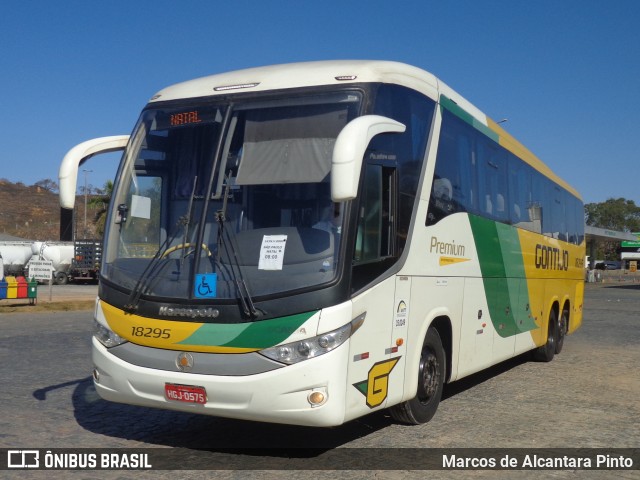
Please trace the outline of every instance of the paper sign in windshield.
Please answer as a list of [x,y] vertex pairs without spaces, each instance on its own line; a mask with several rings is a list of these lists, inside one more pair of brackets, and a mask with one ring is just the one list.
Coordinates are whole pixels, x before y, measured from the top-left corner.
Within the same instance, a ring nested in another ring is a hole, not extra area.
[[151,198],[136,195],[132,195],[131,212],[131,216],[134,217],[146,219],[151,219]]
[[286,243],[287,239],[287,235],[265,235],[262,240],[258,269],[263,270],[282,270],[283,266],[283,261]]

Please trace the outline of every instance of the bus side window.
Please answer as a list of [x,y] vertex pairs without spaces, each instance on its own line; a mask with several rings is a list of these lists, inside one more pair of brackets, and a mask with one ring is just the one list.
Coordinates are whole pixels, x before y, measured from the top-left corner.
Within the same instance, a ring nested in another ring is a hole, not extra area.
[[583,203],[523,160],[507,150],[494,140],[445,109],[443,109],[441,130],[428,210],[425,226],[429,226],[456,212],[465,212],[565,241],[580,244],[584,238]]
[[507,160],[505,151],[498,146],[491,140],[483,138],[479,143],[478,147],[479,157],[479,192],[484,201],[481,205],[481,212],[490,218],[506,223],[509,219],[507,208],[508,202]]
[[488,215],[492,215],[493,213],[493,203],[491,199],[491,195],[486,193],[485,198],[484,212]]
[[358,213],[358,222],[353,260],[353,277],[352,290],[356,290],[364,286],[384,272],[395,262],[397,255],[395,242],[396,236],[396,168],[373,164],[366,164],[364,183]]
[[405,245],[410,226],[411,219],[416,203],[416,196],[424,160],[426,146],[429,135],[435,107],[435,103],[431,100],[415,91],[397,85],[387,84],[381,84],[376,94],[373,113],[391,118],[403,123],[407,128],[403,134],[381,135],[374,137],[370,144],[370,150],[386,157],[377,163],[397,168],[395,173],[397,185],[397,200],[395,222],[395,237],[393,241],[396,255],[400,255]]
[[427,215],[426,225],[432,225],[449,215],[458,212],[474,212],[476,208],[475,190],[474,185],[476,176],[472,137],[469,131],[469,127],[445,110],[443,114],[443,123],[438,150],[435,170],[430,199],[429,211]]
[[450,180],[446,178],[438,178],[434,180],[433,193],[433,197],[441,199],[445,201],[451,201],[453,197],[453,189],[452,184]]
[[366,165],[365,182],[359,213],[357,234],[354,258],[354,263],[364,263],[379,260],[393,255],[393,208],[392,185],[394,168],[385,168],[380,165]]

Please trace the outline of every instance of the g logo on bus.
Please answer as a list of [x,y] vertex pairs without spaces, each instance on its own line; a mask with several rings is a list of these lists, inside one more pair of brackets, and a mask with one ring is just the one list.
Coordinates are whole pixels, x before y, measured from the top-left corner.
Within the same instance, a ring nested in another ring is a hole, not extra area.
[[183,372],[191,372],[194,364],[194,360],[192,355],[187,352],[181,352],[176,359],[176,365],[179,370]]
[[401,357],[398,357],[375,363],[369,371],[367,380],[362,381],[352,385],[366,397],[366,403],[369,408],[374,408],[380,405],[386,400],[388,392],[389,375]]

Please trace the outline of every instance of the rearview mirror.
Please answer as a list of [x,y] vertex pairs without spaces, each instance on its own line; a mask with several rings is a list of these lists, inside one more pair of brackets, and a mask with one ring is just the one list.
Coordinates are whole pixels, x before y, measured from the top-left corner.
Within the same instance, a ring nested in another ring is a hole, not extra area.
[[120,136],[114,136],[98,138],[81,143],[72,148],[64,157],[60,166],[59,173],[59,195],[61,207],[67,209],[74,209],[78,170],[80,165],[94,155],[122,150],[126,147],[130,135],[122,135]]
[[331,174],[331,194],[333,202],[340,202],[354,199],[356,196],[364,154],[372,138],[380,133],[403,133],[406,129],[405,125],[389,118],[377,115],[366,115],[355,119],[348,123],[339,134],[334,145]]

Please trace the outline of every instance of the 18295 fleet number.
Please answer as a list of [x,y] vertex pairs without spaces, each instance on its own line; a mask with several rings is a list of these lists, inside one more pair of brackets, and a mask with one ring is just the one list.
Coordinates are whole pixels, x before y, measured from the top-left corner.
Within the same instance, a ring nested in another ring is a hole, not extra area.
[[147,327],[137,326],[133,326],[131,334],[135,337],[158,338],[165,339],[169,339],[171,336],[171,329],[167,328],[163,329],[159,328]]

